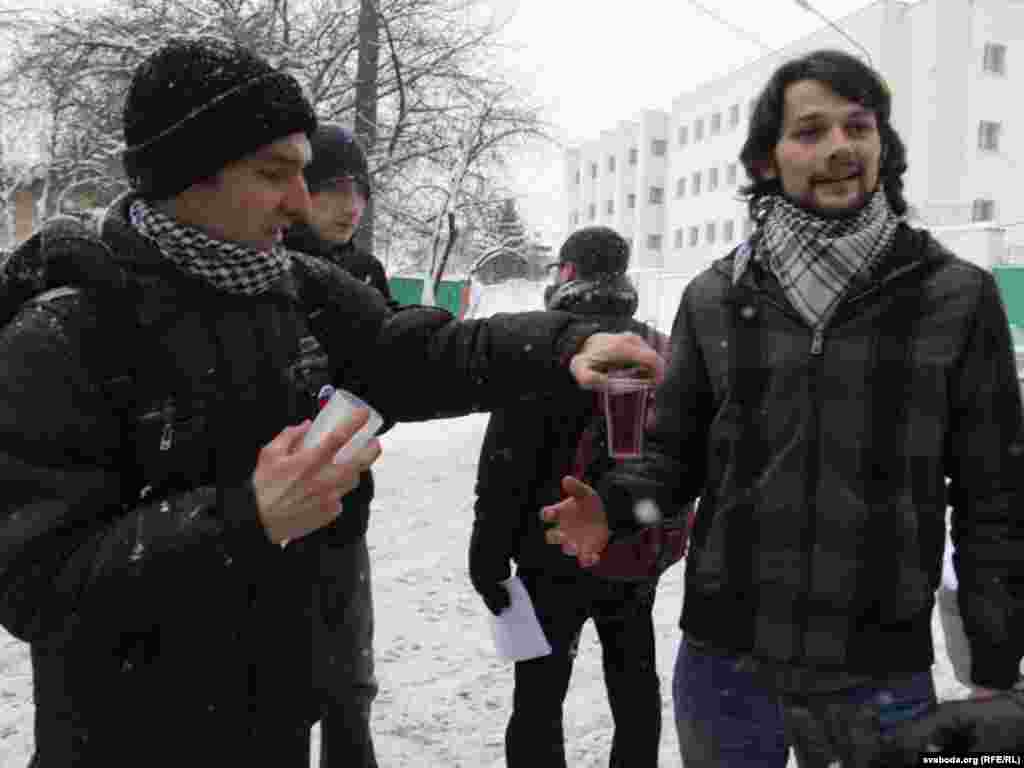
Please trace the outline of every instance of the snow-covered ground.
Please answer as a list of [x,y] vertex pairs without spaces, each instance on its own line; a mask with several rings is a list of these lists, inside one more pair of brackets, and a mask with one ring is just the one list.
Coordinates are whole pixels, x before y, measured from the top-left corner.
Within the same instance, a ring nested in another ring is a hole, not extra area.
[[[385,451],[375,466],[377,495],[369,533],[376,609],[376,655],[380,692],[373,711],[375,740],[381,768],[498,768],[503,765],[503,732],[512,701],[512,666],[495,658],[485,607],[472,590],[466,571],[466,554],[472,518],[473,490],[478,453],[487,416],[479,414],[457,419],[396,426],[381,439]],[[567,702],[565,719],[568,759],[571,768],[598,768],[607,764],[612,724],[603,688],[599,644],[591,623],[584,630]],[[27,647],[0,630],[0,768],[24,768],[32,751],[31,671]],[[683,569],[679,565],[665,575],[659,587],[655,611],[663,702],[662,767],[681,765],[672,718],[671,671],[679,639],[677,623],[683,588]],[[538,308],[541,286],[515,282],[485,290],[477,315]],[[958,698],[966,692],[953,678],[936,620],[937,661],[934,678],[941,698]],[[313,729],[314,756],[318,748],[318,732]]]

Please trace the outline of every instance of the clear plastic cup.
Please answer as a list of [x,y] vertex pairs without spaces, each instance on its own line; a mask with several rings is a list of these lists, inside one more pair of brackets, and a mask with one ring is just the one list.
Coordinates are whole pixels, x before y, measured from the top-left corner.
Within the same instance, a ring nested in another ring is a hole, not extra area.
[[608,436],[608,448],[610,457],[618,459],[642,458],[646,418],[646,413],[652,385],[649,381],[636,378],[634,371],[613,371],[608,374],[608,385],[603,394],[604,409]]
[[319,445],[327,434],[334,430],[338,425],[351,419],[358,408],[367,408],[370,414],[367,422],[338,452],[332,461],[337,464],[350,459],[370,441],[383,424],[383,417],[368,404],[348,391],[336,389],[303,438],[303,448]]

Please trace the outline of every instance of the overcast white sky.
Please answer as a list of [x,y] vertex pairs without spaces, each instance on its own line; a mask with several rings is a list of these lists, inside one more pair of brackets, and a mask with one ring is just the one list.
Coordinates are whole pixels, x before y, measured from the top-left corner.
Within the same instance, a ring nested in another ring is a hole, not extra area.
[[[710,16],[702,7],[776,49],[819,28],[824,22],[790,0],[572,0],[484,0],[500,18],[512,17],[505,34],[511,49],[505,64],[542,105],[559,141],[570,144],[598,136],[600,132],[646,108],[670,109],[672,98],[708,80],[728,72],[763,55],[764,48]],[[528,227],[557,236],[563,221],[562,154],[560,147],[539,148],[520,159],[511,182],[520,196],[520,210]],[[872,2],[868,0],[813,0],[814,7],[834,21]],[[0,0],[0,8],[99,5],[103,0]]]
[[[763,55],[766,50],[701,10],[706,8],[775,50],[825,25],[820,19],[789,0],[633,0],[612,3],[589,0],[494,0],[493,6],[516,12],[506,31],[508,41],[519,48],[507,62],[544,105],[560,139],[570,144],[597,137],[600,132],[646,108],[669,109],[674,97]],[[520,209],[529,228],[557,232],[563,226],[562,153],[557,147],[524,157],[514,183],[520,195]],[[870,0],[813,0],[813,6],[834,21],[870,4]]]

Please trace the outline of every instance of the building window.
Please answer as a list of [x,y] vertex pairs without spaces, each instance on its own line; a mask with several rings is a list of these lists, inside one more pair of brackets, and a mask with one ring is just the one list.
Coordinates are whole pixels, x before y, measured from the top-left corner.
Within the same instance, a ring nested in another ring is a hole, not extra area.
[[677,134],[677,138],[679,146],[684,146],[688,143],[689,137],[689,133],[688,126],[684,125],[680,125],[678,129]]
[[737,163],[733,162],[727,166],[726,182],[728,186],[737,186],[738,168]]
[[616,159],[614,155],[610,155],[607,160],[608,173],[614,173],[616,169]]
[[735,236],[735,229],[734,222],[732,219],[728,219],[723,222],[723,242],[732,242]]
[[578,168],[575,172],[575,184],[579,184],[581,180],[581,174],[579,169]]
[[588,207],[588,216],[589,220],[594,220],[596,216],[596,208],[595,204],[591,203]]
[[704,132],[704,124],[703,119],[699,119],[695,121],[693,128],[694,136],[694,142],[699,142],[703,140]]
[[638,158],[638,149],[635,147],[630,148],[628,157],[629,159],[629,165],[634,166],[637,164]]
[[659,157],[665,156],[667,149],[667,141],[660,139],[656,139],[651,141],[651,150],[653,155]]
[[720,112],[714,112],[711,118],[710,125],[710,131],[711,135],[717,135],[721,133],[722,123],[722,116]]
[[676,228],[674,231],[674,249],[680,249],[683,247],[684,237],[684,232],[683,228]]
[[715,167],[709,169],[708,174],[708,191],[711,192],[717,189],[718,183],[718,169]]
[[701,175],[699,171],[692,174],[691,183],[691,195],[695,196],[700,195],[701,191]]
[[606,201],[606,211],[607,215],[614,215],[614,201],[610,199]]
[[595,162],[591,163],[590,170],[591,179],[592,178],[596,179],[598,174],[598,164]]
[[984,49],[983,69],[986,72],[999,75],[1005,75],[1006,46],[1002,44],[992,43],[986,43]]
[[676,199],[681,198],[685,196],[686,192],[686,177],[681,177],[677,180],[676,189]]
[[629,193],[627,196],[627,207],[631,209],[635,209],[636,205],[636,195],[633,193]]
[[972,212],[972,220],[976,222],[993,221],[995,217],[995,204],[993,200],[989,199],[977,199],[973,201]]
[[573,228],[578,227],[580,218],[580,215],[578,211],[574,211],[570,218],[570,226]]
[[992,151],[998,151],[999,147],[999,141],[1001,128],[1001,124],[997,122],[987,121],[981,121],[979,125],[979,130],[978,143],[980,149]]
[[662,236],[659,234],[652,234],[647,236],[647,249],[654,251],[661,251],[662,245]]
[[710,221],[706,223],[705,234],[705,239],[708,244],[712,244],[715,242],[716,234],[716,226],[714,221]]
[[689,245],[693,247],[697,246],[699,241],[699,228],[696,226],[691,226],[689,229]]
[[664,201],[664,188],[653,186],[649,188],[649,202],[652,204],[662,204]]
[[731,130],[738,126],[740,119],[740,104],[735,104],[730,107],[729,114],[729,126]]

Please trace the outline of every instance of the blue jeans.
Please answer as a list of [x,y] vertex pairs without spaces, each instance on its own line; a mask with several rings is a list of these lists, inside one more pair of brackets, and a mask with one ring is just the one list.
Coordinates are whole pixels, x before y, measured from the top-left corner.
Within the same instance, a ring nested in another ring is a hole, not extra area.
[[844,768],[866,763],[864,756],[899,725],[925,714],[935,706],[936,698],[930,670],[906,679],[852,688],[836,692],[801,696],[779,693],[761,684],[736,657],[705,652],[681,640],[673,677],[673,699],[681,755],[685,768],[785,768],[791,745],[802,768],[822,768],[840,761]]

